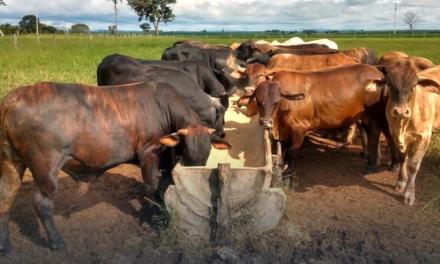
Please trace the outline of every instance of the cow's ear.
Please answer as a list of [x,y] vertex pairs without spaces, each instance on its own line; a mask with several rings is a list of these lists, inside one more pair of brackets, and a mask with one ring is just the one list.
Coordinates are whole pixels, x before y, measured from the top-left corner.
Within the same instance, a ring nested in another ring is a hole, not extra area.
[[303,93],[291,94],[287,94],[281,93],[281,96],[289,100],[302,100],[306,97],[305,96]]
[[233,50],[234,50],[238,49],[241,45],[241,43],[236,43],[236,42],[232,44],[231,44],[230,48]]
[[258,114],[258,109],[257,102],[254,97],[251,97],[247,105],[247,108],[245,112],[243,113],[247,116],[250,117],[255,115]]
[[231,147],[231,145],[226,141],[221,139],[215,138],[216,139],[211,139],[211,142],[212,146],[216,149],[223,150],[230,149]]
[[236,70],[231,73],[231,77],[237,79],[239,79],[245,76],[246,76],[246,75],[245,71],[244,71],[240,69],[238,70]]
[[379,65],[378,64],[377,69],[383,73],[384,75],[387,74],[388,70],[387,72],[386,66],[385,68],[383,65]]
[[182,128],[184,129],[179,129],[177,133],[182,136],[187,136],[188,134],[189,133],[187,128]]
[[440,84],[438,80],[429,78],[421,78],[418,80],[418,84],[424,87],[427,91],[436,93],[440,94]]
[[247,106],[249,103],[252,96],[242,96],[242,98],[241,96],[237,102],[237,106],[240,107]]
[[179,144],[180,140],[180,138],[178,134],[176,133],[174,133],[169,135],[161,137],[160,139],[160,143],[166,146],[170,147],[174,147]]

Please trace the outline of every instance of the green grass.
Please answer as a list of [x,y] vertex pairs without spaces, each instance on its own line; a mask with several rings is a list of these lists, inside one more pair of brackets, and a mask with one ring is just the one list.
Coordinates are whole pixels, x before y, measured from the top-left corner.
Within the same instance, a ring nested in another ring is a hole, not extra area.
[[[42,36],[38,44],[36,36],[27,36],[19,37],[16,46],[12,37],[0,38],[0,99],[14,88],[43,81],[70,82],[75,83],[96,84],[96,67],[104,56],[115,53],[119,53],[146,59],[160,59],[163,50],[182,38],[170,37],[122,37],[116,38],[112,37],[94,36],[93,40],[88,37],[56,35],[57,36]],[[375,49],[380,56],[384,51],[399,50],[415,56],[421,56],[430,59],[440,65],[440,38],[351,38],[336,38],[336,40],[341,50],[356,47],[367,47]],[[199,35],[199,39],[210,43],[229,44],[246,40],[245,38],[205,37]],[[432,143],[430,156],[440,155],[440,141],[437,137]]]

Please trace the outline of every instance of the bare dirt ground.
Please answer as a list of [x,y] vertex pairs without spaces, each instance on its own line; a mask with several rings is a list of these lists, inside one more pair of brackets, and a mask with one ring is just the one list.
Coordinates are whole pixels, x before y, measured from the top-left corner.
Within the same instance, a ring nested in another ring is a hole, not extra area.
[[360,148],[354,145],[348,149],[335,149],[307,141],[301,153],[298,171],[300,181],[293,191],[286,190],[287,198],[287,210],[279,226],[272,232],[254,237],[243,242],[237,247],[231,246],[233,251],[225,257],[218,253],[218,248],[192,250],[175,243],[171,243],[149,224],[145,210],[146,204],[143,200],[140,170],[132,165],[123,165],[109,171],[91,185],[91,189],[84,195],[78,194],[78,183],[63,174],[60,180],[61,189],[56,201],[55,220],[67,244],[67,251],[53,252],[47,248],[44,231],[37,221],[32,205],[33,185],[31,177],[28,172],[11,214],[11,238],[13,253],[6,257],[0,257],[0,263],[220,263],[224,262],[237,263],[440,263],[440,160],[425,162],[417,180],[417,204],[412,207],[402,205],[400,195],[393,190],[397,174],[385,171],[363,177],[362,173],[365,163],[359,156]]

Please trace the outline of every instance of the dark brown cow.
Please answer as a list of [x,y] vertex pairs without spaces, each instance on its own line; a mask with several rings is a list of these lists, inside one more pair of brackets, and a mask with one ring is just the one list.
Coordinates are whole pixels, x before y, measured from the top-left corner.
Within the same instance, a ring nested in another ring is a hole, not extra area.
[[[182,140],[183,155],[182,162],[188,165],[205,165],[211,149],[211,135],[214,131],[202,125],[200,118],[191,110],[172,87],[163,83],[142,83],[118,86],[96,87],[73,84],[42,83],[17,89],[8,94],[0,103],[0,141],[1,145],[0,162],[0,253],[7,254],[10,250],[8,223],[8,215],[21,184],[24,171],[28,167],[37,186],[34,201],[34,206],[47,234],[50,247],[54,249],[64,248],[63,239],[55,225],[53,217],[54,199],[58,189],[58,175],[61,169],[78,181],[87,181],[122,163],[140,164],[147,193],[149,196],[157,190],[160,173],[159,168],[159,161],[165,146],[174,147]],[[229,148],[227,143],[216,138],[212,143],[217,148]]]
[[190,40],[181,40],[183,41],[178,41],[173,44],[173,47],[181,46],[182,47],[194,47],[204,49],[220,49],[225,50],[232,51],[232,48],[225,45],[217,44],[213,44],[205,43],[200,41]]
[[234,53],[237,59],[244,61],[256,62],[267,61],[268,59],[276,54],[283,53],[296,54],[301,55],[324,54],[328,54],[339,53],[338,50],[331,49],[324,45],[318,44],[304,44],[288,46],[275,46],[268,43],[261,43],[261,44],[248,40],[250,41],[243,42],[242,44],[235,48]]
[[430,141],[433,132],[440,132],[440,66],[433,67],[419,72],[414,66],[414,61],[406,59],[394,64],[390,68],[384,67],[380,68],[385,73],[386,81],[390,89],[388,102],[386,110],[386,115],[392,137],[403,157],[396,186],[396,190],[400,192],[404,192],[403,204],[413,205],[415,201],[415,180],[424,156],[428,148]]
[[[293,169],[293,155],[301,146],[306,135],[310,131],[324,129],[334,129],[349,126],[366,115],[372,118],[367,128],[368,136],[368,147],[370,151],[367,167],[367,172],[373,170],[378,166],[377,151],[381,129],[387,135],[389,134],[385,118],[385,104],[383,96],[384,86],[383,82],[384,76],[377,68],[364,64],[348,65],[312,72],[291,72],[283,71],[275,73],[271,76],[272,80],[261,83],[250,98],[249,111],[259,112],[261,125],[273,128],[274,139],[290,143],[288,158],[289,167]],[[306,99],[298,101],[289,100],[289,94],[294,95],[303,93]],[[393,155],[393,166],[398,163],[398,156],[394,150]]]

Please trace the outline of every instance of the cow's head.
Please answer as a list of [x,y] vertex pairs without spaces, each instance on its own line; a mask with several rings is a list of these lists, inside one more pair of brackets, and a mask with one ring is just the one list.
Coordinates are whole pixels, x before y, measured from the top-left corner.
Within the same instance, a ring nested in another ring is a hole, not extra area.
[[229,143],[216,136],[215,130],[202,125],[193,125],[181,129],[177,132],[160,138],[161,145],[162,144],[169,147],[175,147],[183,140],[182,161],[185,166],[204,166],[206,163],[210,153],[211,145],[217,149],[227,149],[231,148]]
[[267,68],[265,65],[258,63],[251,63],[253,64],[248,64],[245,70],[237,70],[232,73],[232,77],[239,78],[245,80],[243,87],[244,87],[245,95],[252,95],[256,87],[261,83],[269,79],[267,75],[266,77],[266,72]]
[[229,95],[233,93],[236,87],[242,87],[243,80],[239,78],[234,78],[233,72],[237,70],[241,70],[245,69],[241,66],[245,64],[240,61],[235,59],[234,55],[229,55],[226,60],[221,58],[216,58],[214,62],[214,67],[213,71],[217,78],[224,87],[226,91]]
[[412,116],[412,110],[414,112],[416,87],[419,86],[431,91],[438,93],[440,93],[440,80],[434,76],[425,73],[425,71],[418,74],[411,61],[405,60],[406,61],[398,62],[393,68],[378,67],[384,73],[386,82],[389,89],[389,96],[386,111],[386,115],[389,125],[390,132],[400,152],[405,153],[407,146],[406,133]]
[[280,83],[275,81],[266,81],[257,86],[257,87],[250,99],[249,104],[256,103],[258,111],[260,115],[260,123],[263,127],[267,128],[271,128],[273,125],[273,115],[277,112],[280,102],[282,98],[289,100],[301,100],[305,97],[303,93],[296,93],[290,94],[282,92],[282,88]]
[[377,58],[376,53],[373,49],[365,48],[356,48],[352,49],[346,50],[343,53],[348,56],[356,60],[360,63],[373,65],[377,64]]

